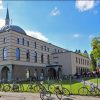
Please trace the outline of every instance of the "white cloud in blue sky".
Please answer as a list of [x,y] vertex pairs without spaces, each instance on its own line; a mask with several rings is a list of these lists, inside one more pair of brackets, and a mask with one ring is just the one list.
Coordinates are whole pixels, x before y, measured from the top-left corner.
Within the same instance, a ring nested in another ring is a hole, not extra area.
[[4,19],[0,19],[0,29],[3,25],[4,27],[5,21]]
[[3,4],[2,0],[0,0],[0,10],[4,9],[3,8]]
[[89,37],[90,41],[91,40],[95,37],[93,34],[90,34]]
[[51,16],[56,16],[60,15],[60,10],[56,7],[54,7],[54,8],[50,13]]
[[[0,19],[0,29],[3,25],[4,27],[5,21],[5,20],[1,18]],[[4,9],[2,0],[0,0],[0,10],[3,10]]]
[[73,37],[75,38],[79,38],[80,36],[80,34],[74,34]]
[[38,39],[42,40],[47,42],[48,40],[48,38],[47,37],[43,35],[43,33],[36,31],[34,31],[26,30],[27,35],[31,36]]
[[76,0],[76,5],[75,5],[78,10],[82,12],[85,11],[89,10],[93,8],[94,8],[95,4],[95,1],[93,0]]

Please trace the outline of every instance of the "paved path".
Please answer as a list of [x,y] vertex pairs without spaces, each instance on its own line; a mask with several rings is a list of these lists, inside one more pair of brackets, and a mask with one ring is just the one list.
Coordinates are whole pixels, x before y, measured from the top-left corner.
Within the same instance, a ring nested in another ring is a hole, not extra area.
[[[1,95],[0,100],[41,100],[39,96],[39,94],[33,93],[16,93],[4,92],[0,92]],[[79,96],[71,95],[70,97],[62,99],[65,100],[100,100],[100,97],[96,97],[84,96]],[[58,100],[56,96],[54,95],[52,95],[51,99],[44,99],[47,100]]]

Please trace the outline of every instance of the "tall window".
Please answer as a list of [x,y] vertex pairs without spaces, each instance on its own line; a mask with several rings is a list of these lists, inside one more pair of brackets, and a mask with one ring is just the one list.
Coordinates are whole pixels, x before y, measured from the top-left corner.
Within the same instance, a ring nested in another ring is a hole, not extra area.
[[3,48],[3,60],[7,60],[8,53],[8,49],[7,48]]
[[17,38],[17,44],[19,44],[19,38]]
[[4,38],[3,41],[3,43],[6,43],[6,38]]
[[26,57],[27,61],[30,61],[30,53],[28,49],[26,52]]
[[29,41],[27,41],[27,47],[29,47]]
[[48,53],[49,52],[49,48],[47,48]]
[[46,50],[46,46],[44,46],[45,52]]
[[83,60],[83,66],[84,64],[84,58]]
[[48,54],[47,57],[47,63],[50,64],[50,58]]
[[54,49],[55,51],[56,54],[56,49]]
[[79,65],[80,63],[80,57],[79,59]]
[[41,58],[41,63],[45,62],[44,61],[44,58],[42,53]]
[[41,50],[43,50],[43,46],[41,46]]
[[16,60],[20,60],[20,49],[18,48],[16,48]]
[[81,59],[81,65],[82,63],[82,57]]
[[76,63],[78,63],[77,56],[76,58]]
[[36,42],[34,44],[35,46],[35,50],[36,48]]
[[22,45],[24,45],[24,37],[22,40]]
[[34,59],[35,57],[35,62],[37,62],[37,52],[35,50]]

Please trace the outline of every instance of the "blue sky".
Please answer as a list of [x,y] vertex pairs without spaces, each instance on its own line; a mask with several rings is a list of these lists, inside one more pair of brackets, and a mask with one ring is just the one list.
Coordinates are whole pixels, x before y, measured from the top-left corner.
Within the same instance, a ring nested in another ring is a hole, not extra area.
[[71,0],[61,1],[57,0],[59,1],[0,1],[0,26],[1,28],[4,24],[4,21],[6,13],[7,3],[8,5],[10,17],[12,20],[12,24],[17,25],[23,28],[27,33],[27,34],[35,37],[40,39],[51,43],[69,50],[76,51],[74,50],[79,49],[83,52],[85,50],[86,50],[90,53],[91,49],[92,51],[91,44],[91,39],[96,36],[100,36],[100,1],[96,0],[79,0],[73,1]]

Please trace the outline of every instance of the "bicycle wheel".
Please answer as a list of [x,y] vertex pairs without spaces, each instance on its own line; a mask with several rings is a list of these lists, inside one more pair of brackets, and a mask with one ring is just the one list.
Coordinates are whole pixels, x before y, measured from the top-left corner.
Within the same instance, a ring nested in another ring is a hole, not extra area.
[[19,92],[19,86],[18,85],[14,85],[12,88],[13,91],[15,92]]
[[39,85],[35,85],[34,88],[34,92],[40,92],[40,88]]
[[56,92],[55,91],[55,86],[54,85],[50,85],[49,87],[49,91],[52,93]]
[[64,88],[62,89],[63,93],[64,96],[69,96],[70,95],[70,91],[68,89]]
[[51,97],[51,92],[50,91],[46,91],[46,93],[45,91],[46,97]]
[[81,95],[88,95],[88,91],[89,92],[87,88],[86,87],[82,87],[78,90],[78,94]]
[[58,89],[54,90],[56,91],[56,95],[59,100],[63,99],[62,98],[62,91]]
[[40,91],[40,96],[41,100],[44,100],[44,95],[45,95],[43,91],[41,93]]
[[9,85],[5,85],[3,89],[5,92],[11,91],[10,90],[11,87]]
[[29,92],[33,92],[33,86],[32,85],[28,85],[27,90]]
[[96,95],[100,96],[100,88],[99,90],[96,86],[95,89],[95,95]]
[[19,85],[20,89],[19,87],[20,92],[23,92],[24,91],[24,87],[23,84],[21,84]]

